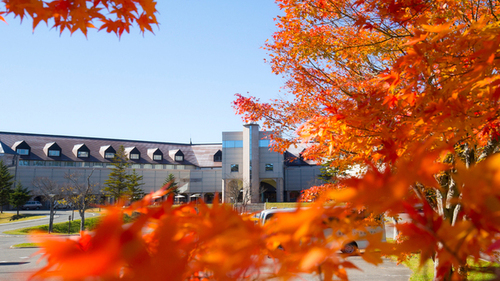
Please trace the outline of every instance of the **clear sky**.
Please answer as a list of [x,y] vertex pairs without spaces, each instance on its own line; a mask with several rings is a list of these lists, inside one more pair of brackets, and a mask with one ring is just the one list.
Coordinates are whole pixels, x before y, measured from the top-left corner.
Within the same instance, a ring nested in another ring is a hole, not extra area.
[[264,61],[268,54],[261,48],[276,29],[274,19],[280,12],[274,1],[268,0],[158,0],[158,6],[160,27],[154,29],[155,34],[147,33],[142,37],[137,26],[128,34],[124,33],[120,40],[113,34],[91,30],[86,37],[78,32],[71,35],[66,30],[61,36],[57,30],[46,27],[42,22],[33,33],[30,19],[25,19],[23,23],[11,17],[6,18],[8,25],[0,21],[0,31],[3,41],[0,47],[1,64],[0,71],[0,131],[78,136],[188,143],[192,139],[193,143],[220,143],[222,131],[241,131],[243,123],[241,117],[236,115],[231,105],[236,93],[255,96],[263,101],[278,97],[284,82],[282,78],[272,73],[270,65]]

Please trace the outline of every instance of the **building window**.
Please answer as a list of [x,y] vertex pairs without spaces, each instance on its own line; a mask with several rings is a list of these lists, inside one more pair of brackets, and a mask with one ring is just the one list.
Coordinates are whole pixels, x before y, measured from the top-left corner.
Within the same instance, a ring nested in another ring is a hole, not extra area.
[[231,164],[231,172],[239,172],[239,165],[237,164]]
[[223,151],[219,150],[214,154],[214,162],[222,162],[222,152]]
[[19,166],[29,166],[29,160],[20,160],[19,162]]
[[114,158],[115,154],[111,152],[106,152],[104,158],[109,159]]
[[53,157],[58,157],[60,156],[60,152],[62,151],[58,150],[48,150],[48,156]]
[[175,161],[180,162],[184,161],[184,159],[183,155],[176,155],[175,157]]
[[223,141],[223,147],[226,148],[242,148],[243,146],[243,141],[241,140],[237,140],[233,141]]
[[138,160],[140,157],[140,155],[138,154],[133,153],[135,154],[130,154],[130,159],[133,160]]
[[132,164],[131,167],[133,169],[140,169],[141,168],[141,164]]
[[160,154],[155,154],[157,155],[153,155],[153,160],[157,161],[161,161],[162,159],[162,155]]
[[259,147],[269,147],[270,145],[270,140],[259,140]]
[[78,151],[77,153],[77,157],[82,158],[88,158],[89,156],[89,152],[87,151]]
[[29,155],[30,151],[29,149],[18,149],[16,150],[19,155]]
[[[93,167],[104,167],[103,164],[104,163],[96,162],[94,164],[93,162]],[[89,162],[84,162],[87,163]]]
[[265,164],[265,171],[273,171],[273,164]]
[[155,166],[154,164],[154,169],[164,169],[164,166],[161,164],[156,164]]
[[144,167],[142,168],[147,169],[152,169],[152,165],[150,164],[144,164]]
[[33,161],[32,164],[33,162],[33,166],[45,166],[45,161]]
[[173,165],[166,165],[166,169],[171,169],[171,170],[175,169],[175,166]]

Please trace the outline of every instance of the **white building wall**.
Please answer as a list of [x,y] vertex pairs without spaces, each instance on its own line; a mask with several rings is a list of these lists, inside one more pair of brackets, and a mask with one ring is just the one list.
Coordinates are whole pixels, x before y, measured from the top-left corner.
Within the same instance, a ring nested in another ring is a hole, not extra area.
[[[181,192],[192,193],[196,192],[211,193],[222,192],[220,183],[222,174],[220,169],[204,170],[166,170],[144,169],[135,169],[137,174],[143,177],[143,190],[147,193],[154,191],[159,190],[170,173],[175,177]],[[25,188],[34,189],[33,184],[33,180],[37,177],[46,177],[60,184],[65,184],[70,182],[64,178],[66,174],[78,174],[83,182],[93,169],[91,168],[44,167],[24,167],[22,166],[18,168],[16,178]],[[102,189],[105,185],[105,181],[109,178],[110,168],[95,168],[91,178],[91,182],[97,184]],[[131,173],[132,169],[127,170]]]

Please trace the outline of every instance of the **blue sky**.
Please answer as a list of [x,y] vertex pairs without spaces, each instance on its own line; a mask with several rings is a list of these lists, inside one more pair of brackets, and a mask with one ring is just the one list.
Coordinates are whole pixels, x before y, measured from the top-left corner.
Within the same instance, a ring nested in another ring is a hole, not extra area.
[[41,24],[32,32],[31,21],[26,19],[21,24],[18,18],[6,17],[8,24],[0,22],[0,31],[3,41],[1,47],[0,88],[1,92],[0,131],[126,139],[187,143],[192,139],[193,143],[212,143],[221,142],[221,131],[238,131],[242,129],[242,118],[236,115],[231,105],[236,93],[256,96],[263,101],[278,97],[285,80],[271,72],[270,65],[264,62],[268,54],[261,48],[276,30],[273,19],[281,12],[273,1],[234,0],[230,1],[186,0],[180,1],[158,0],[158,6],[160,27],[154,29],[155,34],[146,33],[143,37],[136,26],[119,40],[114,34],[90,30],[87,39],[81,32],[70,35],[67,31],[62,34]]

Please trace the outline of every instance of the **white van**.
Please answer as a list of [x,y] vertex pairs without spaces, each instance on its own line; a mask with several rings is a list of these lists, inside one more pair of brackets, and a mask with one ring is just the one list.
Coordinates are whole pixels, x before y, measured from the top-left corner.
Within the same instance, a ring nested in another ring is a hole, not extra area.
[[[261,211],[259,218],[260,225],[263,225],[276,214],[279,213],[294,212],[298,209],[294,208],[285,208],[283,209],[269,209]],[[358,249],[365,249],[368,245],[368,241],[366,240],[359,239],[346,244],[341,250],[341,252],[346,253],[354,253]],[[378,233],[382,232],[382,242],[386,242],[386,234],[384,220],[382,217],[381,221],[381,225],[376,227],[367,227],[366,229],[372,234]],[[333,229],[326,229],[324,232],[325,236],[331,236]],[[355,232],[362,237],[367,235],[365,232],[357,231]],[[345,235],[337,230],[336,235],[339,236]]]

